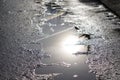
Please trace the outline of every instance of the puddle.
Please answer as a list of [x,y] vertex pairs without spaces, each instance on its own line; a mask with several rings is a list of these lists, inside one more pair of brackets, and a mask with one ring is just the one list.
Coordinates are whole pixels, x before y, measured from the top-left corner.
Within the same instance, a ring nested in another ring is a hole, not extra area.
[[[72,46],[75,44],[72,42],[79,40],[79,36],[78,38],[74,36],[73,35],[74,31],[70,30],[70,31],[65,32],[50,38],[44,39],[46,40],[42,41],[44,50],[47,52],[49,52],[51,54],[51,58],[47,59],[42,59],[41,61],[49,66],[41,67],[36,68],[36,74],[47,74],[58,73],[62,73],[62,75],[57,76],[53,79],[58,80],[78,80],[80,79],[89,80],[87,79],[92,80],[96,80],[95,75],[91,73],[89,73],[89,69],[87,64],[85,63],[87,59],[87,55],[78,55],[80,56],[73,55],[73,52],[76,52],[77,50],[83,52],[87,52],[88,50],[88,46],[83,45],[79,45],[78,44],[77,49],[76,48],[75,50],[76,46]],[[82,36],[80,39],[84,41],[84,40],[88,39],[88,37]],[[68,45],[72,45],[69,49],[69,46]],[[68,47],[65,49],[63,48]]]

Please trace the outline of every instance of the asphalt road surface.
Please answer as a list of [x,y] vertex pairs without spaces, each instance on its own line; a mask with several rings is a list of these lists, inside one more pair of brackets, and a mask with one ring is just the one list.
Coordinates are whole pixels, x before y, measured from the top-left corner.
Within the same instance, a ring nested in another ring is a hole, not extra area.
[[[63,73],[55,77],[55,80],[81,80],[79,79],[88,80],[95,80],[95,76],[100,79],[105,80],[118,80],[120,76],[119,75],[119,63],[120,59],[119,54],[119,49],[120,45],[119,43],[120,31],[119,27],[120,25],[118,17],[112,13],[101,4],[95,1],[81,2],[77,2],[77,0],[71,0],[57,4],[58,2],[56,4],[61,6],[61,8],[57,10],[58,9],[52,9],[50,13],[49,8],[45,4],[49,3],[49,0],[44,1],[34,0],[1,0],[0,3],[0,80],[47,80],[51,77],[49,74],[52,74],[52,77],[54,77],[53,73]],[[65,36],[75,34],[92,34],[92,38],[83,44],[90,45],[94,48],[92,51],[91,55],[85,56],[87,55],[78,56],[71,59],[68,54],[67,56],[64,56],[65,52],[60,49],[59,45],[58,45]],[[80,27],[78,33],[74,31],[74,26]],[[48,74],[42,76],[47,79],[42,79],[41,75],[43,74]],[[89,56],[88,62],[87,60],[88,66],[85,62]],[[90,67],[92,73],[88,73]]]

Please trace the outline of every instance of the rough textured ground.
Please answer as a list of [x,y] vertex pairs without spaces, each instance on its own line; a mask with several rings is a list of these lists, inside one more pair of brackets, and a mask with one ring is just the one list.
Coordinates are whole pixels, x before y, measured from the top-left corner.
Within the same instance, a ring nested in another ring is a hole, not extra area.
[[[49,35],[53,34],[71,27],[66,27],[64,26],[59,29],[56,27],[52,27],[57,25],[53,24],[46,24],[48,20],[52,19],[52,18],[56,17],[56,15],[52,16],[52,14],[46,12],[47,8],[43,4],[49,2],[49,0],[37,2],[33,0],[1,0],[0,3],[0,34],[0,80],[38,80],[43,75],[35,75],[34,71],[36,67],[41,65],[43,66],[47,66],[47,64],[44,64],[40,61],[42,57],[43,58],[50,57],[50,56],[45,54],[45,52],[42,48],[40,41],[41,39],[49,37]],[[63,5],[59,4],[65,9],[62,11],[60,10],[58,14],[63,20],[64,22],[69,23],[80,28],[79,34],[83,34],[84,33],[89,34],[93,34],[90,36],[94,37],[89,40],[78,44],[84,44],[91,45],[92,48],[91,53],[92,51],[91,56],[93,56],[89,58],[87,62],[92,72],[96,73],[96,76],[98,80],[119,80],[120,76],[120,53],[119,55],[120,49],[119,50],[120,45],[119,43],[120,31],[119,18],[117,17],[112,13],[108,10],[104,8],[101,4],[94,3],[94,0],[90,3],[83,2],[78,3],[72,0],[69,0],[67,5]],[[63,14],[67,9],[71,12],[69,14],[62,16]],[[47,29],[43,26],[44,24],[49,26]],[[59,73],[57,74],[52,74],[55,75],[59,75]],[[59,25],[63,25],[65,24],[61,24]],[[46,76],[50,76],[52,75],[48,75]]]
[[[78,44],[84,44],[91,45],[92,48],[93,46],[93,50],[92,54],[93,58],[90,57],[87,62],[88,63],[91,70],[92,71],[95,73],[98,80],[119,80],[120,75],[119,74],[119,62],[120,64],[119,55],[120,55],[119,52],[120,51],[119,46],[120,48],[119,41],[120,34],[119,31],[119,20],[115,15],[108,11],[101,5],[100,5],[97,7],[91,7],[90,5],[88,9],[87,7],[89,6],[82,5],[80,6],[80,4],[78,8],[73,8],[73,12],[76,9],[76,12],[73,13],[79,14],[75,16],[72,17],[77,17],[73,23],[76,22],[75,25],[79,27],[80,29],[79,34],[87,33],[88,34],[92,34],[91,37],[94,37],[90,40],[85,42],[86,43],[81,43],[81,42]],[[84,6],[87,8],[85,9],[80,7],[82,6],[82,7]],[[78,15],[81,16],[82,14],[82,17],[77,18]],[[77,11],[79,9],[83,11]],[[73,20],[72,18],[71,20]]]

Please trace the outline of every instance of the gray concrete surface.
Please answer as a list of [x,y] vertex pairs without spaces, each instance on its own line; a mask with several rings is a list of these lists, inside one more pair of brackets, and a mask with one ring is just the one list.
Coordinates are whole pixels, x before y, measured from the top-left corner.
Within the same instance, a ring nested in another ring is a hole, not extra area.
[[101,0],[101,1],[104,5],[110,9],[112,10],[110,11],[112,11],[118,15],[120,18],[120,0]]

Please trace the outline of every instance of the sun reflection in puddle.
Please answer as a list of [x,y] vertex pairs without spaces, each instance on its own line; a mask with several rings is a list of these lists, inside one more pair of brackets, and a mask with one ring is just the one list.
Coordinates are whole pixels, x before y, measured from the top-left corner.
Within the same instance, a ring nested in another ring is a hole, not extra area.
[[66,54],[65,55],[69,56],[73,56],[73,53],[82,52],[87,52],[88,50],[88,46],[84,45],[76,45],[78,41],[84,41],[85,39],[85,37],[82,37],[78,38],[80,37],[73,35],[69,35],[71,36],[68,36],[62,40],[62,49]]

